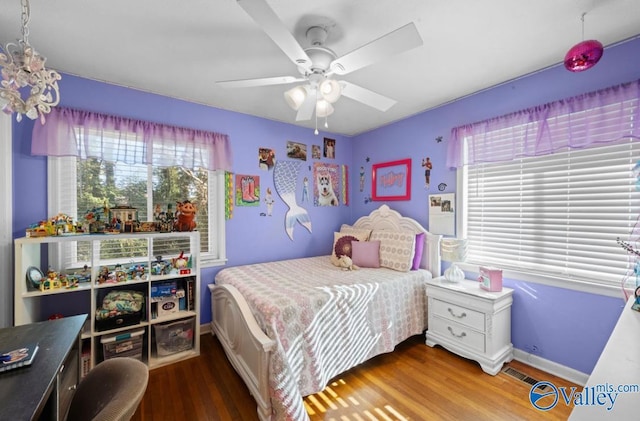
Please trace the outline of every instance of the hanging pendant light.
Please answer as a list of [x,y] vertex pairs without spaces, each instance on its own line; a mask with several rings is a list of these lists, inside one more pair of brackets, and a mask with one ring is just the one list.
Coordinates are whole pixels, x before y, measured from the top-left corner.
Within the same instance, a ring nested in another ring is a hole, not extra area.
[[[16,43],[8,43],[4,49],[0,48],[0,68],[2,66],[0,84],[0,98],[5,103],[1,110],[8,114],[17,113],[16,120],[21,121],[23,114],[32,119],[40,118],[41,123],[45,123],[45,114],[49,113],[60,101],[58,83],[61,77],[56,71],[45,68],[46,58],[42,56],[29,44],[28,37],[29,33],[28,24],[30,17],[30,6],[28,0],[22,0],[22,38]],[[23,100],[23,94],[28,95]]]
[[590,69],[592,67],[599,61],[603,54],[603,46],[598,40],[584,40],[584,17],[587,13],[583,13],[581,17],[582,23],[582,37],[583,41],[573,46],[567,53],[564,60],[564,65],[566,69],[572,72],[579,72]]

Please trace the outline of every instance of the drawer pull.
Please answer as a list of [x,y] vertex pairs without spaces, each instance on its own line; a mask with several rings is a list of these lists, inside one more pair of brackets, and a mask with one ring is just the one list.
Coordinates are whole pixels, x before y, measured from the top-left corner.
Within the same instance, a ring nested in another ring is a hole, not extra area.
[[463,311],[460,315],[456,315],[453,311],[452,308],[449,307],[448,310],[449,313],[454,317],[461,319],[467,316],[468,315],[464,312]]
[[454,333],[452,328],[449,325],[448,329],[452,336],[459,338],[462,338],[466,336],[466,333],[464,331],[461,333],[459,335]]
[[77,385],[75,384],[71,386],[67,389],[70,391],[73,391],[77,389]]

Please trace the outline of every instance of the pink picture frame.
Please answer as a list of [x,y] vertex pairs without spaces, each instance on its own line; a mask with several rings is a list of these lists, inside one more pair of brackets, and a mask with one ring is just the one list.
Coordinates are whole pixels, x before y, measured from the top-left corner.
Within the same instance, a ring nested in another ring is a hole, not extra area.
[[372,200],[377,201],[389,201],[410,200],[411,196],[411,158],[381,163],[372,165]]

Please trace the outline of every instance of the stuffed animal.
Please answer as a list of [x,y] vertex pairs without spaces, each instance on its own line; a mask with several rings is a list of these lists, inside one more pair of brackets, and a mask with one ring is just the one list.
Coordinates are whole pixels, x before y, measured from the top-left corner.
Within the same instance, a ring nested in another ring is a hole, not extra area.
[[351,258],[346,255],[343,255],[339,257],[338,262],[338,267],[339,267],[343,268],[341,269],[347,271],[355,270],[359,269],[358,266],[354,265]]
[[177,231],[192,231],[196,228],[195,215],[197,211],[197,207],[192,203],[188,200],[182,202],[177,202],[177,213],[176,211],[177,218],[174,224],[174,229]]

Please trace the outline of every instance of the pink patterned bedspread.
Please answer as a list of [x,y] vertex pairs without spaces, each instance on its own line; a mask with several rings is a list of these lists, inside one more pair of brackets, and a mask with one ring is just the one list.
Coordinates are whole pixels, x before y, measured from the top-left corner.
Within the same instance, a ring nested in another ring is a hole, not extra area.
[[427,270],[400,272],[384,268],[363,268],[353,271],[344,271],[332,265],[328,255],[226,268],[217,274],[215,284],[232,284],[243,294],[263,332],[276,341],[276,349],[271,357],[269,380],[274,420],[308,420],[301,397],[322,391],[332,378],[356,365],[382,353],[391,352],[398,343],[413,335],[422,333],[427,327],[425,280],[432,277]]

